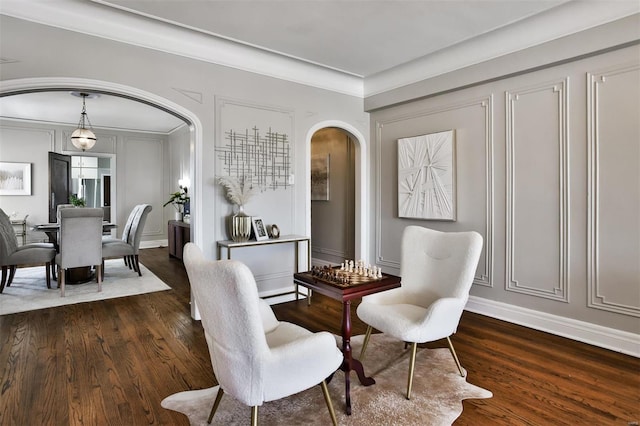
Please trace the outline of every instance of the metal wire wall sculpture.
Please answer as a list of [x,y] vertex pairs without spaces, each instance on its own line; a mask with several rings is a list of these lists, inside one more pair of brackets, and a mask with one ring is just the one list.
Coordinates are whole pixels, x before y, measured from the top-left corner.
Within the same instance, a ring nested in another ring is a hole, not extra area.
[[225,132],[225,145],[216,149],[217,154],[222,163],[222,171],[229,176],[250,181],[252,185],[257,186],[263,192],[268,189],[289,188],[289,181],[291,165],[291,149],[287,135],[283,133],[272,132],[271,127],[263,137],[258,128],[254,126],[251,130],[247,129],[242,133],[231,130]]

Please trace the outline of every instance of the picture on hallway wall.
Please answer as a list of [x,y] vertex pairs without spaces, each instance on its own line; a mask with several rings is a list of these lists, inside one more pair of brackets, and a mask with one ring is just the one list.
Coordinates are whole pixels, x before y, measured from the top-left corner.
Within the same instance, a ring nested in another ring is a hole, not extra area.
[[329,201],[329,168],[330,158],[329,154],[320,154],[311,156],[311,201]]
[[31,195],[31,163],[0,162],[0,195]]
[[441,132],[412,137],[398,139],[398,216],[404,218],[452,221],[456,221],[456,185],[455,154],[455,135],[454,130]]

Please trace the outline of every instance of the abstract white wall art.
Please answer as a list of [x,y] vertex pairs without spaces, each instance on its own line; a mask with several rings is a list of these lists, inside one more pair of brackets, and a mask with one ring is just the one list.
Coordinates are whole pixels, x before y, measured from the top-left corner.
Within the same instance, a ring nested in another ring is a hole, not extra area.
[[31,195],[31,163],[22,163],[0,162],[0,195]]
[[398,141],[398,217],[434,220],[456,221],[455,143],[453,130],[400,139]]

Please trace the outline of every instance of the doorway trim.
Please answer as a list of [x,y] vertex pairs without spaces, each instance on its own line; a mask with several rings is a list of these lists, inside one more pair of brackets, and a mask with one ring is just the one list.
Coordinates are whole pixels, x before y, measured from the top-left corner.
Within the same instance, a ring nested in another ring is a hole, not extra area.
[[[0,81],[0,97],[42,91],[85,90],[109,94],[144,103],[176,116],[182,119],[189,124],[191,137],[190,144],[190,150],[192,154],[190,160],[191,174],[190,178],[191,182],[201,182],[202,178],[201,166],[195,159],[202,160],[203,138],[203,128],[198,116],[182,106],[167,99],[146,91],[133,87],[106,81],[78,78],[48,77],[50,78],[34,78],[16,79]],[[202,203],[198,202],[202,196],[202,190],[201,185],[195,185],[193,194],[195,210],[192,208],[193,238],[195,243],[202,245],[203,238],[202,231]]]
[[368,241],[370,217],[370,209],[366,208],[369,198],[369,190],[368,149],[364,135],[355,127],[345,122],[338,120],[328,120],[317,123],[311,127],[307,133],[305,148],[305,164],[307,172],[305,176],[305,226],[310,236],[311,230],[311,178],[310,174],[311,148],[311,139],[317,131],[327,127],[338,128],[346,132],[354,139],[355,153],[355,204],[354,208],[355,218],[355,231],[354,251],[356,259],[368,259],[370,251]]

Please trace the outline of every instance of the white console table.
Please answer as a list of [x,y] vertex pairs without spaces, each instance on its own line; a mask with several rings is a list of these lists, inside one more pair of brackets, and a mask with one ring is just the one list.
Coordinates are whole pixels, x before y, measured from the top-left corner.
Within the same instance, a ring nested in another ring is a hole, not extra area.
[[[221,261],[223,249],[226,249],[226,259],[230,260],[232,257],[232,249],[254,247],[262,247],[277,244],[294,244],[294,273],[300,272],[299,267],[300,245],[305,244],[307,249],[306,258],[307,271],[311,266],[311,248],[310,237],[298,235],[284,235],[277,238],[272,238],[260,241],[255,240],[251,240],[243,242],[236,242],[232,240],[217,241],[217,259]],[[309,303],[310,299],[310,291],[306,294],[298,292],[298,284],[295,284],[295,291],[267,296],[266,298],[276,297],[290,294],[294,294],[297,300],[298,295],[306,296]]]

